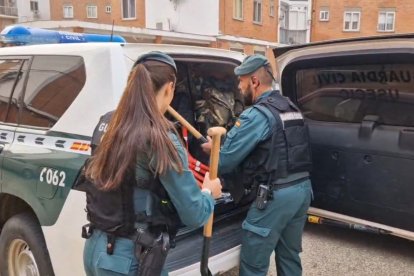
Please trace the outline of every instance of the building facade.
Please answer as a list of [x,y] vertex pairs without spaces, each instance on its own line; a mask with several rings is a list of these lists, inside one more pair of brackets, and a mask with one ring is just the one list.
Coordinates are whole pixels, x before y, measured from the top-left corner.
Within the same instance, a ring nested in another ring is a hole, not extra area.
[[49,0],[17,0],[16,3],[18,11],[18,18],[17,23],[22,24],[29,22],[41,20],[50,20],[50,4]]
[[413,32],[414,20],[414,0],[345,0],[341,1],[333,0],[314,0],[313,4],[311,41],[317,41],[357,37],[388,34]]
[[16,23],[18,19],[18,9],[15,0],[0,0],[0,28],[2,29],[7,26]]
[[219,29],[220,34],[217,42],[220,48],[230,49],[248,54],[252,54],[256,53],[266,55],[272,58],[271,48],[277,46],[278,22],[278,0],[220,0],[220,24]]
[[95,33],[112,33],[123,36],[128,42],[169,43],[215,47],[240,51],[249,54],[258,53],[273,57],[271,49],[279,45],[277,41],[278,37],[278,12],[279,0],[210,0],[206,1],[188,0],[92,0],[88,1],[78,0],[54,0],[50,2],[51,20],[27,22],[29,26],[43,28],[57,29],[69,31]]

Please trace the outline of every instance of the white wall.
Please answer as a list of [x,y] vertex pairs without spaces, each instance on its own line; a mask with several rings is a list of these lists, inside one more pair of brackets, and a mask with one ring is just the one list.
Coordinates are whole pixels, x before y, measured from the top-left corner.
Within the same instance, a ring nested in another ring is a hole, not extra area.
[[162,30],[195,34],[206,35],[218,35],[219,25],[219,0],[146,0],[146,28],[153,29],[157,28],[156,22],[162,22]]
[[289,7],[287,12],[289,13],[285,28],[292,30],[306,30],[306,42],[310,42],[311,14],[312,16],[312,0],[279,0],[279,14],[281,14],[282,2]]
[[50,4],[49,0],[37,0],[38,4],[39,11],[37,17],[36,16],[30,9],[30,0],[16,0],[16,4],[18,9],[18,23],[22,23],[26,22],[42,20],[50,20]]
[[289,8],[289,20],[288,25],[290,30],[306,30],[308,27],[307,21],[308,17],[308,9],[307,5],[299,5],[295,4],[297,5],[291,5]]

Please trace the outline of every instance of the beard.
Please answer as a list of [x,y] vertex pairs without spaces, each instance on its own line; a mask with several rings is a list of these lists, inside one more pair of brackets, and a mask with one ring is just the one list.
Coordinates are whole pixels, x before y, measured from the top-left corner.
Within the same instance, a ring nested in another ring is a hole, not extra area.
[[243,95],[244,100],[244,104],[247,106],[251,106],[253,103],[253,93],[250,83],[244,92]]

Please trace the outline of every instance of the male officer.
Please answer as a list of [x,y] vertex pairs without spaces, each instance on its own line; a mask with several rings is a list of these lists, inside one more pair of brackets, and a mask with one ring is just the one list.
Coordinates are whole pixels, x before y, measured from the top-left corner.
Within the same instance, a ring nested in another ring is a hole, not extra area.
[[[228,173],[237,168],[240,173],[237,184],[240,192],[249,191],[256,194],[255,200],[252,204],[245,220],[242,225],[243,231],[240,266],[240,276],[252,276],[267,275],[270,256],[275,250],[278,275],[296,276],[302,273],[301,261],[299,255],[301,248],[302,234],[311,198],[311,184],[309,178],[309,173],[311,165],[308,135],[302,115],[297,107],[288,99],[280,95],[279,91],[272,90],[273,77],[271,65],[263,55],[253,55],[247,57],[240,66],[236,67],[234,71],[239,79],[239,88],[245,99],[245,105],[253,105],[243,112],[233,128],[229,131],[224,144],[221,148],[219,170],[220,174]],[[211,147],[211,142],[203,144],[203,149],[208,152]]]

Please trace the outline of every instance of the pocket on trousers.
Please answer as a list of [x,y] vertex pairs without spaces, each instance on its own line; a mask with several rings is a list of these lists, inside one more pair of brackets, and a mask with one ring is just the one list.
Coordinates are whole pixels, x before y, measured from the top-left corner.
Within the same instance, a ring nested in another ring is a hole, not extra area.
[[125,275],[129,274],[132,262],[132,260],[133,259],[122,256],[113,255],[109,255],[103,252],[98,256],[97,267],[98,269],[102,269]]
[[271,230],[272,229],[268,228],[256,226],[247,222],[248,221],[244,221],[242,224],[242,229],[249,231],[260,236],[265,238],[266,237],[268,236]]
[[269,257],[274,248],[269,241],[269,235],[272,229],[264,227],[256,226],[245,221],[244,221],[242,225],[242,229],[246,231],[243,235],[241,258],[242,261],[249,264],[251,266],[259,268],[266,266],[269,261]]

